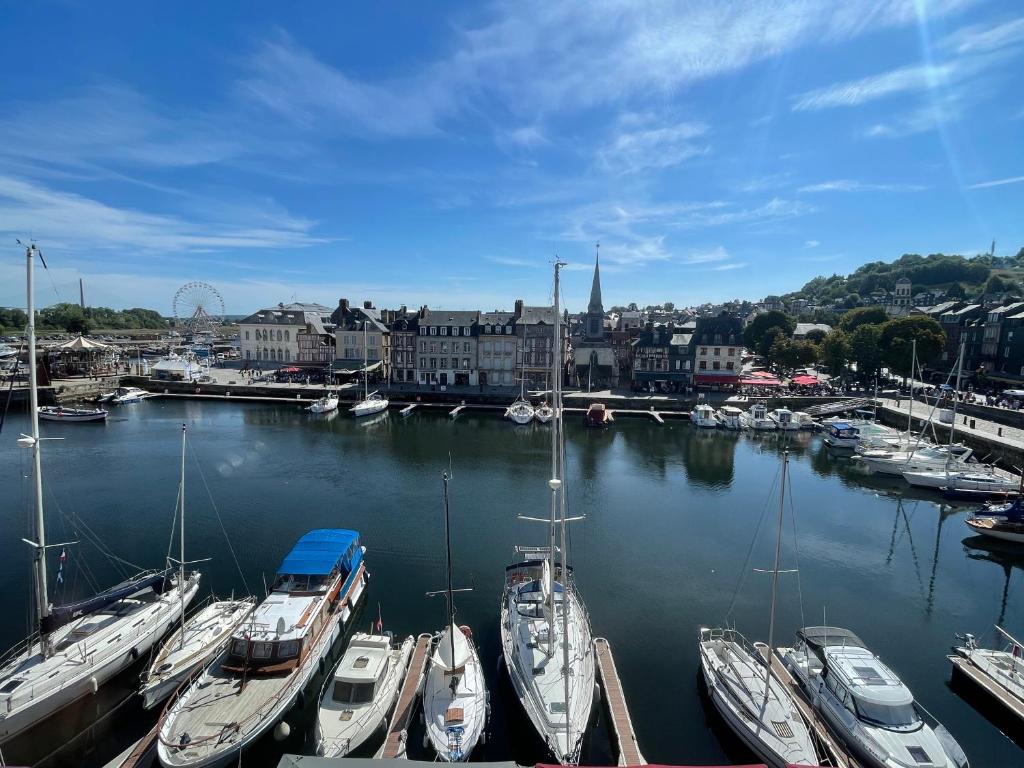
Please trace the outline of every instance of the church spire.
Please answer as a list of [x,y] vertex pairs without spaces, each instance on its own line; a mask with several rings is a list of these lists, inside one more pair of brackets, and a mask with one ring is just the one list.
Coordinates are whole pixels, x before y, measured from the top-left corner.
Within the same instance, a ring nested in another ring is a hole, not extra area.
[[600,244],[596,243],[595,267],[590,298],[588,306],[588,313],[598,313],[603,316],[603,304],[601,294],[599,263],[599,252]]

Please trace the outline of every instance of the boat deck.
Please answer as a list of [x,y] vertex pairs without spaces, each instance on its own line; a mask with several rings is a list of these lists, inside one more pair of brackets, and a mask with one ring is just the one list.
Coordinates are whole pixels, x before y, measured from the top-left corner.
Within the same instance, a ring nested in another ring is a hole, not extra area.
[[993,697],[1024,722],[1024,703],[1019,700],[993,681],[990,677],[980,670],[968,660],[958,655],[949,655],[948,658],[953,665],[954,670],[961,673]]
[[406,676],[401,689],[400,695],[390,722],[384,743],[376,757],[387,759],[406,758],[406,743],[408,727],[412,720],[420,693],[430,648],[431,634],[421,634],[418,638]]
[[618,766],[646,765],[647,762],[640,751],[609,642],[605,639],[600,637],[593,640],[598,671],[603,685],[604,696],[618,745]]
[[[778,656],[771,654],[772,672],[776,679],[789,688],[794,702],[800,711],[815,738],[827,751],[831,759],[830,764],[836,768],[861,768],[860,764],[848,754],[841,744],[833,737],[826,724],[817,714],[803,696],[803,692],[796,680],[786,668]],[[764,659],[770,652],[766,645],[759,643],[755,644]]]

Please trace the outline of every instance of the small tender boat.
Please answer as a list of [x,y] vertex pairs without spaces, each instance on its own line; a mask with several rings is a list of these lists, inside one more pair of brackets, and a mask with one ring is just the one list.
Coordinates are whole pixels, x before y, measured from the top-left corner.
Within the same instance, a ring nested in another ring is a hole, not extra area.
[[38,408],[39,418],[43,420],[69,422],[92,422],[105,420],[108,414],[107,410],[100,408],[89,409],[77,408],[66,408],[62,406],[42,406]]
[[747,427],[743,418],[743,412],[740,408],[730,405],[726,405],[719,409],[717,413],[717,418],[723,427],[730,430],[741,430]]
[[318,399],[306,409],[315,414],[324,414],[336,411],[339,405],[339,399],[336,393],[330,392]]
[[785,408],[778,408],[770,412],[768,416],[775,424],[777,429],[783,431],[795,431],[800,429],[800,424],[794,418],[793,412]]
[[165,700],[196,670],[221,649],[231,635],[253,610],[254,598],[243,599],[212,602],[191,617],[168,638],[142,678],[141,694],[144,708],[151,709]]
[[389,406],[389,400],[375,392],[370,394],[363,400],[357,403],[350,408],[350,412],[356,417],[368,416],[380,413],[386,410]]
[[1024,500],[1018,499],[1011,503],[998,507],[987,507],[965,520],[965,524],[975,532],[989,537],[1017,543],[1024,543]]
[[518,425],[525,425],[532,421],[535,416],[535,410],[531,404],[524,399],[520,398],[511,404],[506,411],[504,415]]
[[966,768],[968,761],[962,750],[947,730],[924,710],[904,683],[851,631],[843,628],[818,626],[799,629],[793,648],[779,648],[778,652],[786,667],[794,676],[803,695],[822,716],[830,728],[863,765],[872,768],[892,768],[896,766],[933,766],[937,768]]
[[766,406],[762,403],[754,403],[744,415],[744,419],[747,426],[751,429],[757,431],[773,431],[778,428],[776,422],[768,416]]
[[[1004,696],[994,696],[996,700],[1004,704],[1020,717],[1024,717],[1024,644],[1014,638],[1004,629],[998,625],[994,628],[1002,636],[1003,648],[999,650],[984,649],[979,646],[975,637],[971,634],[957,635],[957,639],[964,644],[953,647],[954,655],[947,656],[953,664],[954,671],[959,670],[969,679],[973,679],[982,689],[991,692],[1002,692]],[[962,665],[967,665],[970,670],[964,670]]]
[[119,387],[111,401],[116,404],[128,404],[138,402],[144,399],[150,398],[156,395],[137,387]]
[[541,423],[547,423],[554,417],[554,411],[552,407],[545,402],[536,408],[534,412],[534,417]]
[[827,425],[825,433],[822,438],[823,442],[830,448],[834,450],[847,450],[854,451],[859,443],[860,437],[860,432],[858,428],[846,422],[832,422]]
[[613,420],[613,416],[610,410],[602,403],[593,403],[588,408],[584,416],[584,424],[586,427],[599,428],[610,426]]
[[706,404],[698,404],[692,410],[690,414],[691,422],[696,426],[700,428],[716,428],[720,425],[716,415],[715,409],[711,406]]
[[395,648],[390,634],[355,633],[337,668],[325,683],[321,694],[315,736],[317,755],[328,758],[343,757],[352,753],[384,727],[396,703],[404,676],[410,662],[415,642],[411,635]]

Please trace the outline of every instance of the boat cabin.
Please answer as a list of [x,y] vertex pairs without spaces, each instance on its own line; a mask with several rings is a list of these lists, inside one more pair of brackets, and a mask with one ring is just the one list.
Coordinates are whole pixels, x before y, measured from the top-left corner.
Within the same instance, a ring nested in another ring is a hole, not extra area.
[[855,442],[859,439],[860,432],[857,427],[845,422],[834,422],[828,425],[828,435],[835,440]]
[[389,651],[387,647],[379,642],[353,640],[334,674],[331,692],[331,699],[339,704],[360,705],[372,703],[378,691],[383,684],[388,671]]
[[297,665],[306,649],[328,622],[331,610],[359,570],[363,554],[358,532],[344,529],[321,529],[312,531],[301,538],[285,558],[275,578],[270,593],[231,637],[229,668],[240,670],[271,672],[287,671]]

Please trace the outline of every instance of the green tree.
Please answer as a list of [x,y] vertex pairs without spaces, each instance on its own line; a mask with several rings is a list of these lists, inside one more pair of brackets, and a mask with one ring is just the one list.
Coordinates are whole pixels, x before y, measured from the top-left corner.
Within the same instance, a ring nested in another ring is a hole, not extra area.
[[913,342],[916,341],[917,360],[922,365],[927,365],[939,357],[946,344],[946,334],[938,323],[930,317],[922,315],[896,318],[885,323],[882,327],[880,343],[883,362],[891,370],[905,377],[912,375]]
[[748,349],[755,350],[764,355],[771,344],[763,345],[762,341],[766,334],[772,329],[778,328],[786,338],[791,337],[796,325],[795,320],[787,314],[777,310],[773,310],[758,315],[745,327],[743,335],[745,345]]
[[964,287],[961,283],[957,282],[949,286],[946,291],[946,297],[951,300],[963,300],[966,296],[966,291]]
[[880,370],[882,363],[882,351],[880,345],[882,330],[882,326],[878,324],[865,324],[857,327],[849,336],[851,361],[857,365],[857,378],[863,383],[869,383],[875,380]]
[[824,340],[827,335],[826,331],[819,328],[814,328],[805,335],[805,339],[813,343],[820,344]]
[[840,319],[839,326],[844,332],[851,333],[861,325],[872,324],[883,324],[888,320],[888,316],[884,308],[880,306],[872,306],[868,307],[859,307],[846,312]]
[[773,356],[773,349],[780,340],[789,341],[788,336],[781,327],[773,326],[761,337],[754,351],[759,355],[765,358],[769,365],[779,361]]
[[[810,364],[814,362],[819,358],[820,352],[819,346],[813,341],[809,340],[800,340],[792,342],[792,351],[793,367],[802,367]],[[819,331],[823,336],[824,332]]]
[[779,370],[788,371],[795,367],[795,350],[794,343],[777,328],[773,328],[762,340],[763,346],[770,339],[771,343],[765,356],[770,365],[776,366]]
[[821,343],[819,349],[819,359],[826,365],[833,376],[841,375],[851,358],[851,349],[849,337],[844,331],[838,328],[834,328]]
[[663,306],[666,312],[670,312],[674,311],[675,307],[674,303],[672,302],[665,302]]

